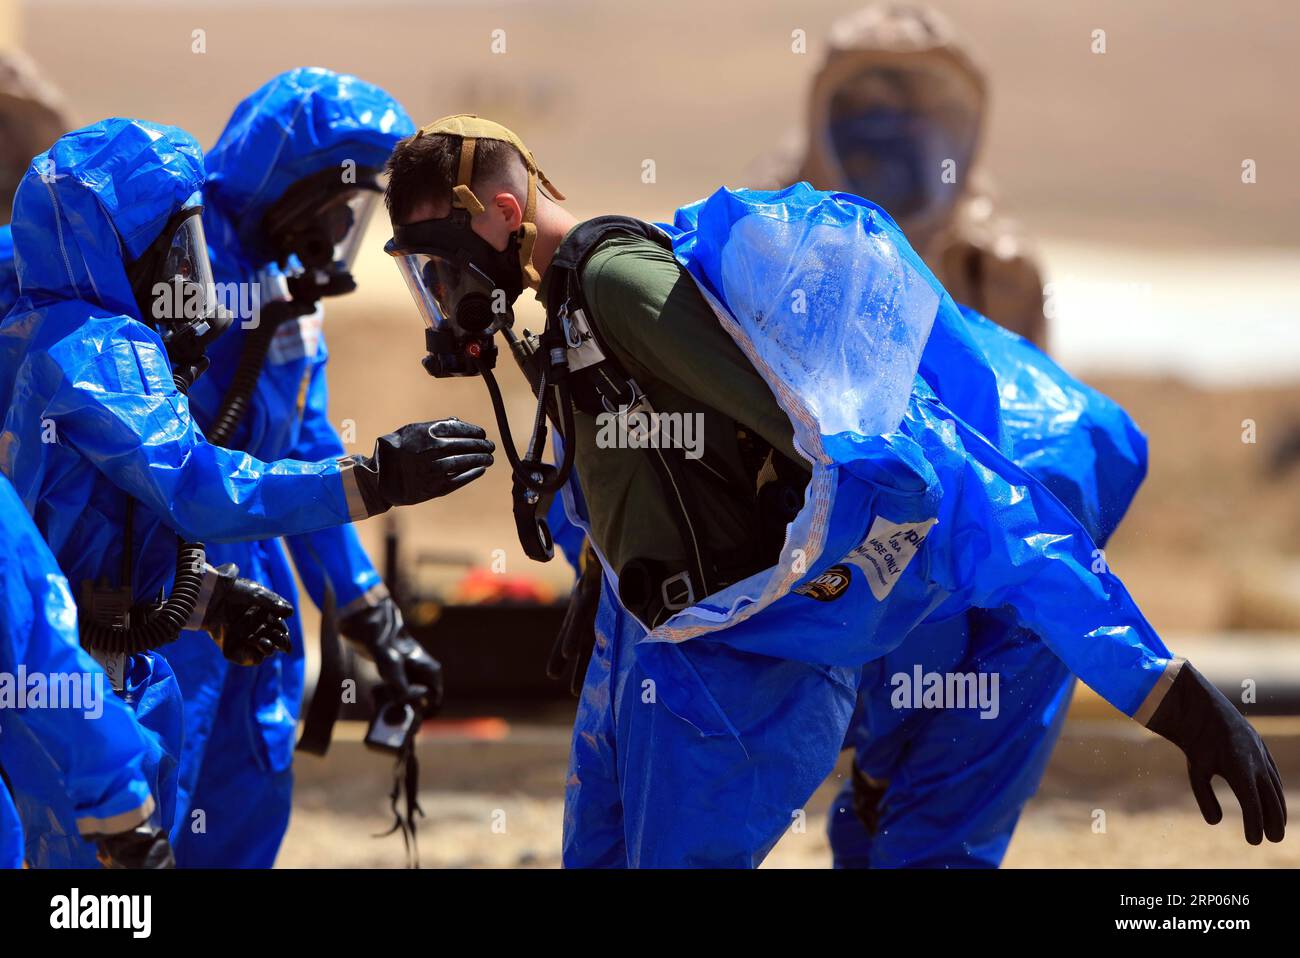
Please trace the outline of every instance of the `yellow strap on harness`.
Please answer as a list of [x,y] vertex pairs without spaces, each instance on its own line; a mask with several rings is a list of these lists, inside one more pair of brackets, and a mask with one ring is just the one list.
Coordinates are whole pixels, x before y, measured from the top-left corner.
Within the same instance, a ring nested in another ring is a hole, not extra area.
[[537,236],[536,218],[538,181],[552,199],[562,202],[566,197],[557,190],[541,170],[531,152],[517,135],[502,125],[471,114],[460,114],[445,117],[421,128],[415,136],[439,134],[460,137],[462,142],[456,185],[453,189],[452,205],[467,210],[472,216],[481,214],[486,208],[471,188],[476,139],[490,139],[505,142],[513,146],[521,157],[528,171],[528,186],[526,203],[521,222],[520,264],[527,284],[535,288],[541,279],[531,260]]

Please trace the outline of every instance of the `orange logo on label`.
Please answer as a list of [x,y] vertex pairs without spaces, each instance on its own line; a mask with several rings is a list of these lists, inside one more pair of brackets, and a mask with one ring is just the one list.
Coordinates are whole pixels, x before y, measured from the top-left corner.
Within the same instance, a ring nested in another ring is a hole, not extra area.
[[833,601],[843,595],[851,583],[851,569],[845,565],[836,565],[827,569],[815,578],[802,586],[793,590],[798,594],[823,602]]

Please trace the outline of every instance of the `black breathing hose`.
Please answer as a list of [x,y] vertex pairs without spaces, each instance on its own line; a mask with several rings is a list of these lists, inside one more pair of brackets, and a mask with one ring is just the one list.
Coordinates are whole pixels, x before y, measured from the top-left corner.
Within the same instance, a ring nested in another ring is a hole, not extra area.
[[160,647],[176,640],[196,608],[202,584],[205,553],[203,544],[181,542],[178,547],[174,582],[171,594],[159,604],[143,610],[132,610],[132,625],[126,628],[95,622],[83,616],[81,620],[81,635],[83,644],[90,648],[108,653],[129,655]]
[[[572,402],[565,381],[558,386],[563,428],[561,435],[564,446],[564,455],[561,463],[552,476],[536,481],[530,475],[536,468],[521,459],[515,447],[500,388],[491,369],[481,365],[479,370],[487,386],[504,447],[514,475],[524,485],[537,493],[554,492],[563,486],[570,474],[574,456],[574,419]],[[542,450],[535,449],[545,418],[545,401],[546,377],[543,371],[539,391],[539,412],[529,450],[530,456],[538,456]]]
[[245,340],[236,369],[211,428],[205,431],[205,438],[214,445],[227,446],[237,427],[247,412],[275,332],[284,321],[302,313],[283,300],[269,304],[263,309],[260,323]]

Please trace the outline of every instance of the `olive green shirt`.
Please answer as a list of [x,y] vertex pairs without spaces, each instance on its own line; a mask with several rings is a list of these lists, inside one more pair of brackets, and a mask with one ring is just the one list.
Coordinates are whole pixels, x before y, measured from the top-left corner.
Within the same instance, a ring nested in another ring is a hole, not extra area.
[[[706,466],[693,462],[680,471],[709,548],[719,557],[755,547],[754,507],[699,471],[708,467],[745,488],[754,489],[753,469],[746,470],[737,436],[738,429],[752,431],[793,462],[809,468],[793,449],[792,426],[767,385],[725,330],[687,272],[668,251],[650,239],[620,234],[604,239],[587,259],[581,274],[584,295],[595,326],[614,357],[643,390],[656,413],[684,413],[672,435],[698,451],[701,431]],[[685,565],[687,558],[679,528],[648,450],[610,447],[610,438],[618,439],[610,421],[576,413],[575,467],[587,505],[593,540],[616,571],[634,557]]]

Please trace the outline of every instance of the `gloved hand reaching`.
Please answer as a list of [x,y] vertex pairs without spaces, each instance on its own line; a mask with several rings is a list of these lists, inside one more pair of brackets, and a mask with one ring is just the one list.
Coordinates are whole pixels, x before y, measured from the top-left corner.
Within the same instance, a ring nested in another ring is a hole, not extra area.
[[340,621],[339,630],[343,636],[359,645],[374,662],[382,680],[394,692],[394,701],[417,703],[424,714],[429,715],[441,705],[443,697],[442,668],[407,631],[396,603],[390,598],[385,598],[376,605],[359,610]]
[[385,512],[392,506],[416,504],[448,494],[482,475],[493,460],[494,445],[480,427],[454,418],[439,421],[410,424],[377,439],[374,456],[352,456],[353,473],[368,517]]
[[208,602],[201,627],[216,641],[226,658],[235,664],[247,666],[259,664],[277,651],[287,653],[291,651],[290,635],[283,621],[293,614],[293,607],[277,594],[253,581],[237,576],[237,566],[229,563],[215,569],[216,583]]
[[1216,775],[1223,777],[1236,795],[1242,809],[1246,841],[1253,845],[1260,844],[1264,835],[1272,842],[1282,841],[1287,817],[1284,790],[1275,762],[1257,732],[1226,697],[1188,663],[1183,663],[1172,685],[1146,727],[1177,745],[1187,756],[1191,786],[1206,823],[1216,824],[1224,817],[1210,780]]
[[165,832],[146,822],[130,830],[113,834],[97,836],[97,859],[105,869],[170,869],[175,867],[174,857]]

